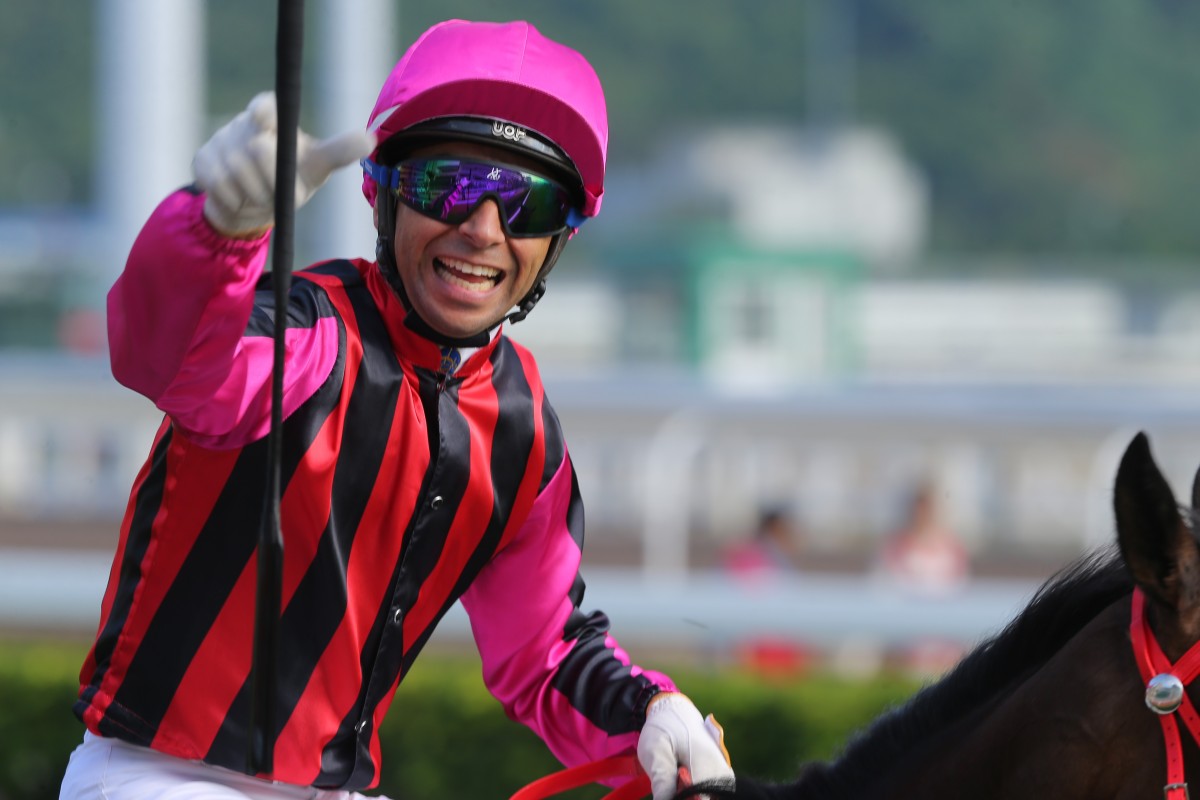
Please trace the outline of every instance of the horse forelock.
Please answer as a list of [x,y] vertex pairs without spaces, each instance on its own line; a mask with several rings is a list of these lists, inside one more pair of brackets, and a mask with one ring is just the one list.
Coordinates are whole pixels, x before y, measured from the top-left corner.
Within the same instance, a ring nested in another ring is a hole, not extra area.
[[902,705],[892,709],[851,740],[841,756],[831,765],[811,765],[802,777],[803,797],[822,798],[857,796],[866,784],[890,769],[949,726],[991,703],[1000,701],[1054,656],[1059,650],[1103,610],[1132,590],[1132,578],[1114,546],[1094,552],[1056,574],[1039,589],[1028,605],[1004,629],[972,650],[946,676],[922,689]]

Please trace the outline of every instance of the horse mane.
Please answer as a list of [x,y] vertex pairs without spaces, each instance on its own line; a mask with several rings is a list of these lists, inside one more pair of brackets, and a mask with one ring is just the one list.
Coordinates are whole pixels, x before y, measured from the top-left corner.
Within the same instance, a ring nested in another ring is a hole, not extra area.
[[809,765],[801,778],[805,798],[859,796],[864,784],[910,754],[915,744],[932,736],[989,702],[1006,695],[1043,665],[1100,612],[1133,589],[1132,577],[1113,545],[1095,551],[1055,574],[1038,589],[1030,603],[1001,631],[972,650],[943,678],[922,688],[904,704],[888,712],[850,740],[842,755],[833,763]]

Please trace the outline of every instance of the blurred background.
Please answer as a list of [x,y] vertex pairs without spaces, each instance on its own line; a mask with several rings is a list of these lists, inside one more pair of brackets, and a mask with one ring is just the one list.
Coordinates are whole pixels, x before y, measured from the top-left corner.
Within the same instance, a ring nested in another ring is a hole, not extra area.
[[[303,126],[320,137],[364,125],[384,75],[415,35],[440,18],[525,19],[588,56],[607,88],[611,133],[604,211],[568,247],[535,314],[509,331],[535,351],[568,437],[588,509],[587,602],[608,610],[623,644],[694,664],[737,663],[761,670],[801,671],[815,661],[849,671],[899,664],[935,673],[1018,610],[1044,577],[1112,537],[1109,491],[1118,457],[1135,430],[1147,430],[1169,479],[1184,497],[1200,455],[1200,295],[1196,204],[1200,7],[1185,0],[1064,0],[1051,4],[948,4],[931,0],[574,0],[309,0]],[[274,4],[255,0],[11,0],[0,34],[0,629],[17,635],[87,640],[127,493],[158,421],[152,406],[110,379],[105,353],[104,298],[141,223],[162,196],[190,180],[191,153],[274,79]],[[300,212],[297,264],[334,256],[371,256],[375,240],[356,171],[343,172]],[[464,619],[451,617],[433,645],[451,650],[469,642]]]

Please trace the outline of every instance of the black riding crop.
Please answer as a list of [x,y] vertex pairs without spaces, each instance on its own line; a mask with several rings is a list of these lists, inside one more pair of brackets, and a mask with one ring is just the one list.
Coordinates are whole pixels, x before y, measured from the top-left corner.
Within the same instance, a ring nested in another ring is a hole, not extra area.
[[267,454],[267,489],[257,549],[257,574],[251,693],[248,764],[251,773],[272,773],[276,722],[272,687],[277,671],[279,630],[281,606],[283,541],[280,517],[282,470],[283,382],[287,301],[290,291],[293,253],[297,143],[301,89],[304,0],[278,0],[276,54],[277,141],[272,279],[275,307],[271,415]]

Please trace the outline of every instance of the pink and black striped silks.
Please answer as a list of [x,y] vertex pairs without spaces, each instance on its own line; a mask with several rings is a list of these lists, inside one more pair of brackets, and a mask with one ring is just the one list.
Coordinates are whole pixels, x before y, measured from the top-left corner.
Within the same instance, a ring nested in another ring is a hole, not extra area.
[[[285,541],[273,779],[357,790],[377,785],[380,768],[378,730],[399,683],[447,610],[461,599],[480,650],[486,684],[511,716],[534,729],[567,766],[631,750],[648,697],[673,685],[667,676],[639,669],[611,637],[605,615],[581,611],[583,507],[563,436],[530,353],[503,335],[475,351],[450,378],[439,373],[440,348],[405,327],[398,301],[369,261],[331,261],[297,273],[289,297],[281,515]],[[130,495],[94,645],[83,667],[76,712],[92,732],[242,771],[245,764],[253,621],[255,550],[265,470],[271,332],[275,311],[269,279],[260,275],[267,241],[232,243],[215,236],[200,217],[202,198],[183,190],[166,199],[146,225],[108,301],[114,375],[151,398],[166,415]]]

